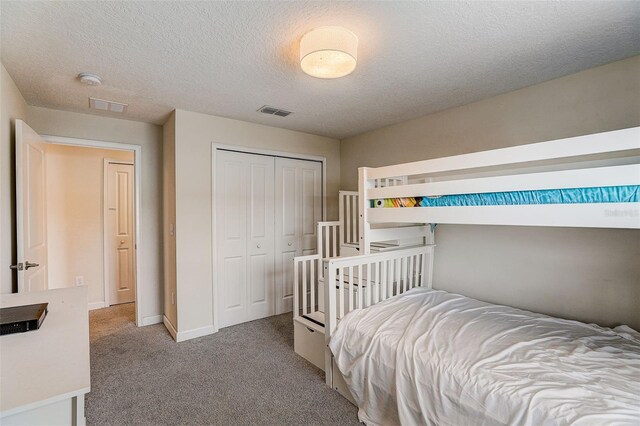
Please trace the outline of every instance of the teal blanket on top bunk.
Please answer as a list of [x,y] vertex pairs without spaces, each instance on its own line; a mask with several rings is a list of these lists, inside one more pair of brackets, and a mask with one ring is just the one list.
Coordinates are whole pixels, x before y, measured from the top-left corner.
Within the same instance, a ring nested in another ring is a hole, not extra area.
[[640,185],[619,186],[538,190],[449,195],[434,197],[425,196],[421,197],[391,198],[372,200],[372,207],[435,207],[470,206],[517,205],[558,204],[594,203],[627,203],[640,202]]

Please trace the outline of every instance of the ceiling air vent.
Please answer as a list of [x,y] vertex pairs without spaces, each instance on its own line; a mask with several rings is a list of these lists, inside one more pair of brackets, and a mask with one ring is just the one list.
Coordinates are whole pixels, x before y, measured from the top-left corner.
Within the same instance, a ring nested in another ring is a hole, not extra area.
[[265,105],[256,111],[261,112],[267,114],[274,115],[282,117],[285,117],[291,114],[292,114],[292,112]]
[[128,104],[112,101],[99,99],[90,97],[89,100],[89,107],[97,110],[114,112],[119,113],[123,113],[127,110]]

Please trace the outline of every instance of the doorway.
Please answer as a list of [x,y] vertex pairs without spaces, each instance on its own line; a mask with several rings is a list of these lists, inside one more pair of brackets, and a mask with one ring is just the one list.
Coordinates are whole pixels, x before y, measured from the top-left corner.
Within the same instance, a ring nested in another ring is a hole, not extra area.
[[[133,227],[131,234],[131,247],[134,253],[129,283],[135,290],[135,324],[142,327],[142,293],[140,289],[139,259],[142,246],[139,233],[140,227],[141,146],[136,145],[52,136],[41,136],[21,120],[16,120],[16,199],[17,245],[18,263],[11,266],[18,271],[18,291],[34,291],[81,285],[88,285],[89,309],[101,308],[109,304],[104,277],[104,229],[103,194],[104,190],[103,157],[133,164],[133,202],[130,197],[127,202],[132,212],[129,222]],[[63,149],[77,149],[76,153],[69,158],[62,153]],[[96,154],[102,151],[106,152],[100,160]],[[85,186],[94,181],[99,181],[97,185]],[[74,168],[66,160],[76,164]]]
[[65,145],[50,143],[45,148],[47,165],[46,174],[47,231],[49,250],[49,261],[48,276],[49,288],[57,288],[86,285],[88,289],[89,310],[109,307],[119,303],[135,303],[135,250],[134,155],[132,151],[124,150],[117,151],[103,148]]
[[34,291],[81,285],[88,286],[89,310],[111,305],[119,299],[110,296],[107,275],[106,249],[105,174],[105,158],[128,167],[125,180],[122,176],[119,184],[128,183],[126,203],[127,220],[118,225],[127,224],[124,247],[132,255],[123,260],[120,276],[127,282],[122,287],[129,288],[129,294],[134,294],[135,325],[143,326],[142,319],[139,262],[141,245],[140,234],[140,184],[142,147],[135,145],[53,136],[40,136],[21,120],[16,120],[16,195],[23,209],[17,209],[18,237],[18,291]]
[[216,268],[214,275],[214,324],[219,328],[292,311],[293,283],[293,257],[314,253],[317,241],[316,224],[324,217],[324,161],[320,159],[293,158],[266,152],[247,152],[228,149],[214,148],[214,264]]

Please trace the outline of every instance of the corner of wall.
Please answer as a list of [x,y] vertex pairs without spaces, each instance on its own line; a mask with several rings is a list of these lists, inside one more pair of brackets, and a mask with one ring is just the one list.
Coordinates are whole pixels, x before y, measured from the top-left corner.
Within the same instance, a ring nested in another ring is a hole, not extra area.
[[175,111],[173,111],[163,126],[163,141],[162,178],[163,182],[162,197],[163,213],[162,228],[163,244],[164,310],[165,326],[168,322],[174,331],[178,328],[177,309],[178,291],[177,286],[176,231],[176,185],[175,160],[176,152],[175,148],[176,134]]

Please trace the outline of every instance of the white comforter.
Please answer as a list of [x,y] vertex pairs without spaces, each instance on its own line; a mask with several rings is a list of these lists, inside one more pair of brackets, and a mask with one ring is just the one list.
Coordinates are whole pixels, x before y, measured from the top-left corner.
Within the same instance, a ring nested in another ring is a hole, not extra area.
[[627,327],[609,329],[482,302],[446,292],[418,288],[368,308],[353,311],[340,321],[329,343],[337,365],[343,374],[358,405],[360,421],[374,425],[409,425],[430,424],[445,425],[506,424],[531,425],[586,424],[640,424],[640,334]]

